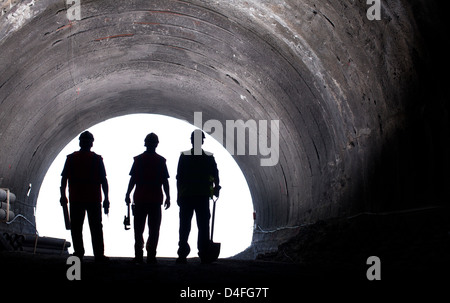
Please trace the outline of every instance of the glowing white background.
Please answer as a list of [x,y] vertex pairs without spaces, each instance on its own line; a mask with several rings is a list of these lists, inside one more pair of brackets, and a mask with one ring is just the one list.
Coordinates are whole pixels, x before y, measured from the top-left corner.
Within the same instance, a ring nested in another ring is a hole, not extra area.
[[[95,140],[92,150],[103,157],[109,182],[110,212],[109,217],[103,215],[103,227],[105,247],[105,255],[134,257],[134,243],[133,220],[131,218],[131,230],[124,231],[123,219],[126,213],[126,206],[124,201],[129,179],[129,174],[133,161],[133,157],[145,151],[144,138],[149,132],[157,133],[160,142],[156,152],[166,158],[170,176],[169,180],[172,206],[167,210],[162,210],[163,214],[157,253],[157,257],[176,257],[178,248],[179,208],[176,203],[176,171],[180,152],[191,148],[190,134],[196,127],[186,122],[165,116],[144,114],[138,114],[114,118],[91,127],[89,131],[93,133]],[[247,183],[240,169],[232,157],[222,145],[207,134],[203,148],[213,153],[218,166],[222,189],[217,203],[214,241],[222,243],[221,257],[229,257],[246,249],[251,242],[253,223],[253,206]],[[36,208],[37,229],[41,236],[64,238],[71,242],[70,231],[66,231],[59,199],[60,176],[67,155],[79,149],[78,135],[65,147],[54,161],[47,173],[40,190]],[[189,242],[191,249],[190,257],[197,257],[197,228],[194,214]],[[86,255],[92,255],[91,239],[86,216],[83,235]],[[145,240],[148,232],[147,227],[143,234]]]

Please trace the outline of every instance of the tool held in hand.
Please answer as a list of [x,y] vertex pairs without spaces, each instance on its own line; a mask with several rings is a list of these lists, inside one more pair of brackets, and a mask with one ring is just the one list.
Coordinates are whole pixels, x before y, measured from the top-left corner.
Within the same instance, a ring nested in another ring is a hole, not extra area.
[[64,217],[65,225],[66,230],[70,230],[71,228],[70,216],[69,215],[68,207],[67,203],[62,203],[61,205],[63,209],[63,213]]
[[124,222],[123,222],[125,230],[129,230],[130,228],[130,203],[127,203],[127,214],[124,218]]
[[65,187],[60,187],[61,196],[60,201],[60,203],[63,209],[63,212],[66,230],[70,230],[71,229],[71,225],[68,207],[68,200],[66,196],[65,189]]
[[207,261],[212,262],[216,261],[218,259],[220,252],[221,247],[221,243],[217,243],[213,242],[214,225],[215,219],[216,201],[217,203],[218,198],[214,199],[216,200],[213,199],[213,209],[211,227],[211,236],[207,254],[208,254]]

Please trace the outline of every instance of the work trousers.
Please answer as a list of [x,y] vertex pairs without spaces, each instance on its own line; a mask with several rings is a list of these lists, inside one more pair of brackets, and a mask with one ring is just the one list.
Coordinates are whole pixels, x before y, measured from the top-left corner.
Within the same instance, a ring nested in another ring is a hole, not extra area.
[[159,238],[159,234],[162,214],[161,211],[161,205],[158,203],[136,203],[134,210],[134,221],[135,243],[135,253],[136,257],[141,257],[143,253],[144,242],[143,235],[147,218],[148,218],[148,225],[149,231],[146,247],[148,257],[155,257]]
[[70,203],[71,232],[74,250],[74,255],[81,257],[83,257],[85,252],[83,241],[83,226],[86,213],[87,212],[94,256],[99,257],[104,256],[104,244],[102,226],[102,210],[101,203],[97,202],[80,202],[76,201]]
[[183,197],[179,203],[180,211],[179,215],[180,219],[179,238],[179,245],[178,254],[180,258],[186,258],[190,252],[190,247],[188,243],[188,240],[191,228],[191,223],[194,211],[195,211],[198,230],[198,243],[197,241],[198,254],[200,258],[204,258],[209,246],[209,222],[210,218],[209,201],[209,196],[192,196],[190,197]]

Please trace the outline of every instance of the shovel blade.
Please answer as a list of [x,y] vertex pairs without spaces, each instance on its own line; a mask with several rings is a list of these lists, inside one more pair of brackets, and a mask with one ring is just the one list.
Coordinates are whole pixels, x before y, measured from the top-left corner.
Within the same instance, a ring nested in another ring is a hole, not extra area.
[[207,258],[206,258],[208,262],[212,262],[217,261],[218,258],[220,254],[221,244],[222,243],[217,243],[210,241],[210,242],[207,253]]

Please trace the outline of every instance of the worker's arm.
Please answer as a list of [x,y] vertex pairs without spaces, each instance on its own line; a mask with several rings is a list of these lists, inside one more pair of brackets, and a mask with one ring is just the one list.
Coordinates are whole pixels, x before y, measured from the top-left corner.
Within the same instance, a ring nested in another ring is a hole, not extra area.
[[177,203],[179,207],[181,203],[182,197],[181,193],[184,180],[184,175],[185,171],[184,167],[185,157],[183,153],[181,153],[180,157],[178,162],[176,180],[177,178]]
[[101,184],[104,195],[104,199],[103,203],[104,213],[107,214],[109,213],[109,205],[110,207],[109,198],[109,188],[108,183],[106,177],[104,177]]
[[131,192],[136,184],[136,182],[134,176],[131,176],[128,187],[126,194],[125,201],[127,205],[131,203],[131,201],[130,196]]
[[66,205],[68,202],[68,200],[66,194],[66,189],[70,173],[70,169],[71,165],[70,157],[68,156],[64,165],[64,166],[63,170],[61,174],[62,178],[61,177],[60,196],[60,202],[62,206]]
[[214,157],[212,157],[213,167],[213,175],[214,189],[213,187],[214,192],[214,196],[219,197],[220,190],[221,188],[220,183],[219,174],[217,166],[217,164],[215,161]]
[[163,182],[163,187],[166,198],[164,206],[165,206],[165,209],[168,209],[170,206],[171,205],[170,200],[170,196],[169,183],[167,177]]
[[68,202],[68,200],[66,194],[66,190],[68,178],[66,176],[62,176],[61,181],[60,192],[61,198],[60,196],[60,201],[61,205],[67,204]]
[[106,176],[106,172],[103,160],[101,156],[98,156],[99,166],[100,164],[100,170],[99,172],[101,180],[101,185],[104,196],[103,206],[105,215],[106,214],[108,214],[110,205],[109,200],[109,189],[108,182]]

